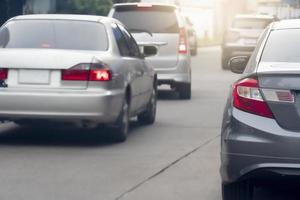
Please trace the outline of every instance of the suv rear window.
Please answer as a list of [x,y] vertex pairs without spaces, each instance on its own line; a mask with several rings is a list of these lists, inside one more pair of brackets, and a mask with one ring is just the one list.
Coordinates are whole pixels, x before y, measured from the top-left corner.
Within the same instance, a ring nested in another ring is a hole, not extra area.
[[145,30],[149,31],[153,33],[179,33],[179,27],[175,10],[174,8],[152,6],[151,8],[140,8],[136,6],[125,6],[123,7],[116,7],[113,17],[117,19],[123,23],[131,32],[135,32],[135,30]]

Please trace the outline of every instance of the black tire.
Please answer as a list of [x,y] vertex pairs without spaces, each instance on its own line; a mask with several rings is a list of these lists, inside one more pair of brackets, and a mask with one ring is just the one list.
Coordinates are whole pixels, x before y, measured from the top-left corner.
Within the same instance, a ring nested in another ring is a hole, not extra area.
[[229,64],[228,64],[230,59],[227,57],[223,57],[222,60],[222,69],[225,70],[229,70]]
[[154,124],[155,122],[156,117],[157,101],[157,92],[156,85],[153,89],[151,97],[147,107],[146,111],[138,115],[138,120],[140,124],[149,125]]
[[253,200],[253,195],[254,187],[249,181],[245,181],[243,182],[239,182],[228,184],[223,184],[222,187],[222,194],[223,200]]
[[197,48],[191,50],[191,54],[192,56],[196,56],[198,52]]
[[129,130],[130,122],[130,116],[129,114],[130,110],[130,106],[128,100],[124,100],[124,102],[122,106],[122,110],[114,127],[111,134],[111,139],[115,142],[125,142],[127,139]]
[[192,92],[191,83],[182,83],[178,85],[177,90],[178,90],[180,99],[186,100],[190,100],[191,98]]

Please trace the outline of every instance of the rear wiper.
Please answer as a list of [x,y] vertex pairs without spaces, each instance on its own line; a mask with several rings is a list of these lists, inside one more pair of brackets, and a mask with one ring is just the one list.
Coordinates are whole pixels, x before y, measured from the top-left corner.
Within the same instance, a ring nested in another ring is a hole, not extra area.
[[151,36],[153,36],[153,33],[150,31],[143,29],[129,29],[130,32],[135,33],[147,33]]

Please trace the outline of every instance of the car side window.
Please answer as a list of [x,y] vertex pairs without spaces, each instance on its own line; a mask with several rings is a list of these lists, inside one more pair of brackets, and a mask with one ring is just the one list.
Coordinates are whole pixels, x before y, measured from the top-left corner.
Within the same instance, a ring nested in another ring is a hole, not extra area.
[[112,29],[118,46],[121,56],[125,56],[126,57],[131,56],[130,49],[127,41],[125,37],[122,32],[116,24],[112,24]]
[[258,40],[257,46],[256,47],[250,58],[246,67],[244,73],[250,73],[254,72],[254,71],[256,67],[256,58],[258,54],[262,44],[264,40],[268,33],[269,28],[266,28],[262,34],[260,36]]
[[126,30],[126,28],[121,25],[118,25],[120,29],[124,35],[129,47],[130,51],[130,55],[133,57],[135,57],[140,58],[141,56],[141,55],[139,47],[136,42],[132,35]]

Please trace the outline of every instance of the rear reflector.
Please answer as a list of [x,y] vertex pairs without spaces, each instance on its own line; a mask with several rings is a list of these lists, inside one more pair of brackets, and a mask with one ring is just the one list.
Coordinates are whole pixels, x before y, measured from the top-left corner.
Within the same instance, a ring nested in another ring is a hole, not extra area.
[[236,108],[243,111],[258,115],[269,118],[274,118],[272,113],[266,102],[264,100],[259,88],[257,79],[253,78],[245,78],[238,82],[234,85],[233,96],[233,103]]
[[178,52],[180,54],[187,54],[188,52],[188,47],[187,36],[185,28],[181,28],[180,30],[179,37],[179,45],[178,49],[179,47]]
[[6,69],[0,68],[0,80],[6,80],[8,75],[8,69]]
[[295,101],[295,97],[293,93],[289,90],[285,90],[267,89],[262,89],[263,94],[267,101],[277,102],[286,103],[294,103]]
[[63,70],[62,73],[62,80],[67,81],[110,81],[112,77],[111,70],[104,65],[102,64],[79,64],[67,70]]

